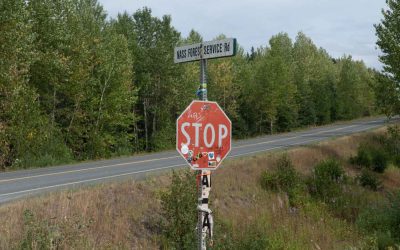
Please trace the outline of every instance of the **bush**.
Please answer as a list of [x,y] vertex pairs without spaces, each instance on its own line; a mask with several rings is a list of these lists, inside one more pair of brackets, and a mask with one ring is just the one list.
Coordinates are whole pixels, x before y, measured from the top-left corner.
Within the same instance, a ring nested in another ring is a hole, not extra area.
[[295,169],[290,159],[287,155],[283,155],[278,161],[273,172],[266,171],[262,174],[261,179],[261,184],[265,189],[270,190],[277,192],[285,192],[288,196],[290,206],[295,206],[297,202],[297,197],[301,192],[302,187],[302,183],[301,179],[299,175]]
[[237,249],[241,249],[245,250],[249,249],[256,250],[264,250],[269,248],[269,242],[264,232],[258,231],[254,229],[250,228],[247,232],[246,236],[241,239],[242,240],[238,241],[235,248]]
[[399,125],[389,126],[388,129],[386,141],[386,145],[385,146],[387,151],[391,156],[393,164],[399,167],[400,167],[400,127]]
[[396,155],[398,156],[394,156],[392,160],[394,165],[400,168],[400,155]]
[[287,192],[291,190],[295,185],[298,181],[298,175],[290,159],[287,155],[285,155],[279,159],[275,168],[274,172],[265,171],[262,176],[262,184],[264,188],[269,189],[275,191],[282,191]]
[[389,196],[389,202],[386,204],[379,204],[378,206],[367,209],[362,212],[359,216],[357,220],[356,224],[363,232],[371,234],[375,234],[377,238],[378,244],[380,249],[386,249],[389,247],[397,247],[400,243],[400,192],[398,192]]
[[196,237],[197,211],[196,207],[197,203],[197,199],[196,176],[192,171],[188,170],[181,174],[174,171],[172,175],[172,182],[168,190],[167,190],[161,194],[161,202],[163,214],[162,213],[163,219],[161,226],[164,239],[163,243],[163,247],[169,249],[196,249]]
[[351,163],[356,165],[365,167],[369,168],[372,164],[372,157],[367,147],[363,145],[362,145],[358,147],[357,154],[356,156],[351,158],[350,161]]
[[260,223],[260,220],[248,223],[243,231],[238,230],[234,230],[231,222],[217,220],[215,226],[215,231],[218,232],[215,236],[214,245],[209,249],[218,250],[229,250],[233,249],[242,250],[252,249],[257,250],[271,249],[269,238],[267,236],[264,227],[264,223]]
[[389,162],[389,158],[387,154],[381,149],[375,149],[377,150],[372,150],[372,170],[379,173],[383,173],[387,167]]
[[387,137],[386,144],[392,153],[399,155],[400,153],[400,125],[396,125],[388,127]]
[[307,182],[310,194],[314,197],[319,199],[327,203],[331,203],[341,194],[342,190],[341,184],[345,182],[346,177],[343,169],[339,162],[333,159],[329,159],[318,164],[314,167],[313,174]]
[[61,235],[55,227],[51,227],[46,221],[39,221],[35,216],[30,210],[24,210],[24,236],[20,244],[20,249],[58,249],[60,245],[62,239]]
[[374,173],[367,169],[363,169],[360,176],[357,177],[357,179],[361,186],[370,188],[371,189],[375,191],[378,189],[381,184],[381,183],[378,178]]
[[371,170],[379,173],[383,173],[387,167],[389,162],[389,158],[385,151],[383,149],[376,146],[366,145],[361,145],[358,149],[357,156],[354,157],[350,159],[351,163],[354,164],[359,165],[359,166],[371,169]]

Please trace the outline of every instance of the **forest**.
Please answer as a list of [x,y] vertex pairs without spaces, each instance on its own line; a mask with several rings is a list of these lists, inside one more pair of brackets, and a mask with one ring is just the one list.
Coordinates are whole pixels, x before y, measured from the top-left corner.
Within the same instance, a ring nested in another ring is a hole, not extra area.
[[[199,33],[193,30],[185,37],[171,25],[171,16],[155,17],[149,8],[140,9],[133,13],[122,13],[114,18],[109,17],[103,7],[95,0],[1,0],[0,8],[0,169],[4,170],[61,164],[84,160],[107,158],[148,151],[155,151],[173,148],[175,143],[175,120],[194,98],[199,85],[199,63],[173,64],[173,50],[175,46],[200,42],[204,39]],[[347,55],[337,58],[331,57],[327,51],[319,47],[305,34],[300,31],[293,41],[287,33],[282,32],[270,38],[266,37],[264,46],[246,51],[239,45],[236,57],[208,61],[208,100],[217,101],[232,121],[234,138],[240,138],[288,131],[301,127],[320,125],[382,113],[392,115],[394,111],[383,104],[386,90],[382,84],[389,81],[386,76]],[[214,39],[225,38],[223,33]]]

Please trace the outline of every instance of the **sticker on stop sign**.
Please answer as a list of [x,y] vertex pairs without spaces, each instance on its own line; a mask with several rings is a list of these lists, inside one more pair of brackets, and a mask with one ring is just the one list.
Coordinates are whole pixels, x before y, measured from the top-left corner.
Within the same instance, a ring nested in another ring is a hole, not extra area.
[[216,102],[204,101],[193,101],[177,119],[177,130],[176,139],[177,143],[176,148],[180,155],[185,159],[192,169],[197,170],[215,170],[221,163],[231,150],[231,122],[224,112]]

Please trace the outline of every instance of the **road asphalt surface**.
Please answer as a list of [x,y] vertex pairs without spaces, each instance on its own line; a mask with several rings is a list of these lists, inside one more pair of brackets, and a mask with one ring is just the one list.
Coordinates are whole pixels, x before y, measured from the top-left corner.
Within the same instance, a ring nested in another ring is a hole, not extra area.
[[[183,158],[175,151],[165,151],[165,152],[146,154],[136,156],[68,165],[35,169],[0,173],[0,204],[23,198],[29,196],[37,195],[62,189],[67,189],[80,187],[102,182],[119,180],[129,178],[142,178],[149,175],[170,169],[184,167],[188,167]],[[232,149],[227,159],[269,151],[314,143],[332,138],[369,130],[387,125],[384,118],[373,118],[319,127],[283,134],[265,136],[233,142]],[[398,118],[391,122],[398,122]]]

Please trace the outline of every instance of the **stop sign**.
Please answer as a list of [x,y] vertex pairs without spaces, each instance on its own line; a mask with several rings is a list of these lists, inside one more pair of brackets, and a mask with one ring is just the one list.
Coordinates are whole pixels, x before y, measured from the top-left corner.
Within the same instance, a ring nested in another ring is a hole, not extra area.
[[216,169],[231,150],[231,122],[224,112],[216,102],[204,101],[193,101],[177,119],[176,149],[180,154],[194,170],[212,170]]

